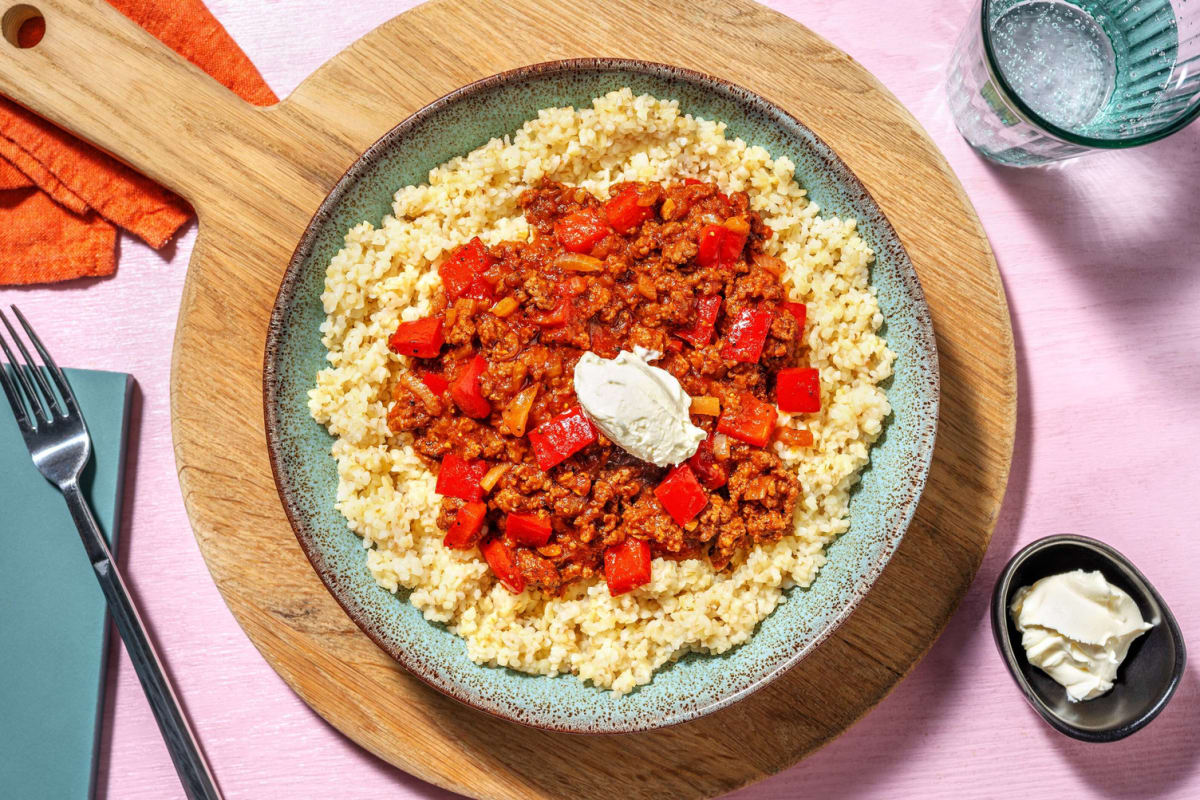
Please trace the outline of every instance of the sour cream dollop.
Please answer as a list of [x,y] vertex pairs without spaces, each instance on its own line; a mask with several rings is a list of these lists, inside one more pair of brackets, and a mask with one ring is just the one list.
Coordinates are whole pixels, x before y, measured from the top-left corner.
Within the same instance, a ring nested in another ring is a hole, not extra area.
[[1099,571],[1075,570],[1041,579],[1017,592],[1010,609],[1030,663],[1041,669],[1066,688],[1068,700],[1074,702],[1095,698],[1109,691],[1133,641],[1154,626],[1144,620],[1136,603],[1126,592],[1108,582]]
[[691,400],[675,377],[668,372],[648,363],[662,354],[635,346],[634,352],[622,351],[613,359],[604,359],[591,352],[584,353],[574,368],[574,383],[577,396],[585,413],[609,439],[636,457],[661,467],[679,464],[694,454],[707,433],[691,423],[689,412]]

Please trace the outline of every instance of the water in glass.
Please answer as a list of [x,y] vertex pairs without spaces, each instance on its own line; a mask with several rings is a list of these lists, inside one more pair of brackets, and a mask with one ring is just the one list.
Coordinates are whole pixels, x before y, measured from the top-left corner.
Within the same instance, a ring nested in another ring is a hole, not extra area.
[[1187,123],[1200,109],[1200,10],[1186,0],[984,0],[960,39],[949,73],[948,96],[959,130],[975,148],[993,160],[1016,165],[1030,165],[1075,156],[1096,148],[1129,146],[1158,138]]

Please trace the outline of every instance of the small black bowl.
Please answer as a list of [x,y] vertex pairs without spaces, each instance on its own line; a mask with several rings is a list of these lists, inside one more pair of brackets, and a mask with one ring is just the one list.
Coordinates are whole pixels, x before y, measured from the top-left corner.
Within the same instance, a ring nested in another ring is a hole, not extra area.
[[[1034,542],[1017,553],[1000,574],[993,592],[991,622],[996,645],[1016,683],[1035,710],[1053,727],[1066,735],[1088,742],[1109,742],[1119,740],[1143,728],[1168,704],[1183,674],[1186,661],[1184,640],[1173,614],[1146,578],[1118,551],[1094,539],[1072,535],[1055,535]],[[1045,577],[1077,569],[1099,570],[1107,581],[1128,593],[1137,604],[1144,619],[1156,625],[1133,642],[1111,691],[1095,699],[1078,702],[1068,702],[1066,689],[1028,661],[1009,608],[1017,590]]]

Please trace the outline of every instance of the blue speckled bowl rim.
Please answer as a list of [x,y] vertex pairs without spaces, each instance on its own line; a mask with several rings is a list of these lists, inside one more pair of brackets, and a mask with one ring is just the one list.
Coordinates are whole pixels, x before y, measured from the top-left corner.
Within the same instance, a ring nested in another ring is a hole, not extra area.
[[[425,684],[473,708],[521,725],[558,732],[596,734],[636,733],[675,725],[712,713],[750,695],[792,668],[833,634],[856,609],[899,546],[917,508],[928,475],[936,438],[940,391],[936,343],[931,316],[917,275],[899,237],[866,187],[826,143],[799,120],[761,96],[727,80],[677,66],[624,58],[582,58],[538,63],[499,73],[463,86],[424,106],[382,136],[347,169],[311,218],[285,272],[270,316],[263,365],[263,395],[265,428],[273,476],[287,516],[302,549],[325,586],[346,613],[374,643]],[[923,418],[919,420],[912,457],[903,475],[907,484],[901,505],[889,508],[886,536],[876,561],[865,570],[839,612],[824,628],[783,660],[741,681],[741,686],[702,705],[689,704],[660,712],[654,719],[607,718],[602,724],[572,721],[554,722],[514,714],[509,706],[474,698],[454,681],[442,681],[423,660],[389,643],[385,634],[342,591],[341,578],[314,542],[314,530],[292,494],[298,490],[284,466],[276,366],[285,330],[284,320],[293,302],[305,261],[310,257],[322,228],[336,212],[337,205],[365,174],[396,147],[402,145],[407,132],[450,106],[509,83],[564,73],[591,71],[623,71],[691,83],[764,113],[777,124],[795,126],[812,139],[808,142],[822,169],[860,198],[873,212],[870,220],[880,240],[872,243],[878,259],[881,247],[898,263],[901,288],[916,324],[914,351],[924,360],[919,371],[929,393]]]

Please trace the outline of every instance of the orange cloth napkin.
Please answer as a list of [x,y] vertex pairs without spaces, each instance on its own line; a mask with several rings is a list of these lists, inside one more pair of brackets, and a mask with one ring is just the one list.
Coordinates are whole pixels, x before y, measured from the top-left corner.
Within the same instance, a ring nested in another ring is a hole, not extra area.
[[[0,96],[0,284],[32,284],[111,274],[115,269],[115,226],[127,230],[157,249],[165,245],[192,214],[186,202],[103,153]],[[111,5],[248,102],[266,106],[278,100],[243,52],[200,0],[107,0]]]

